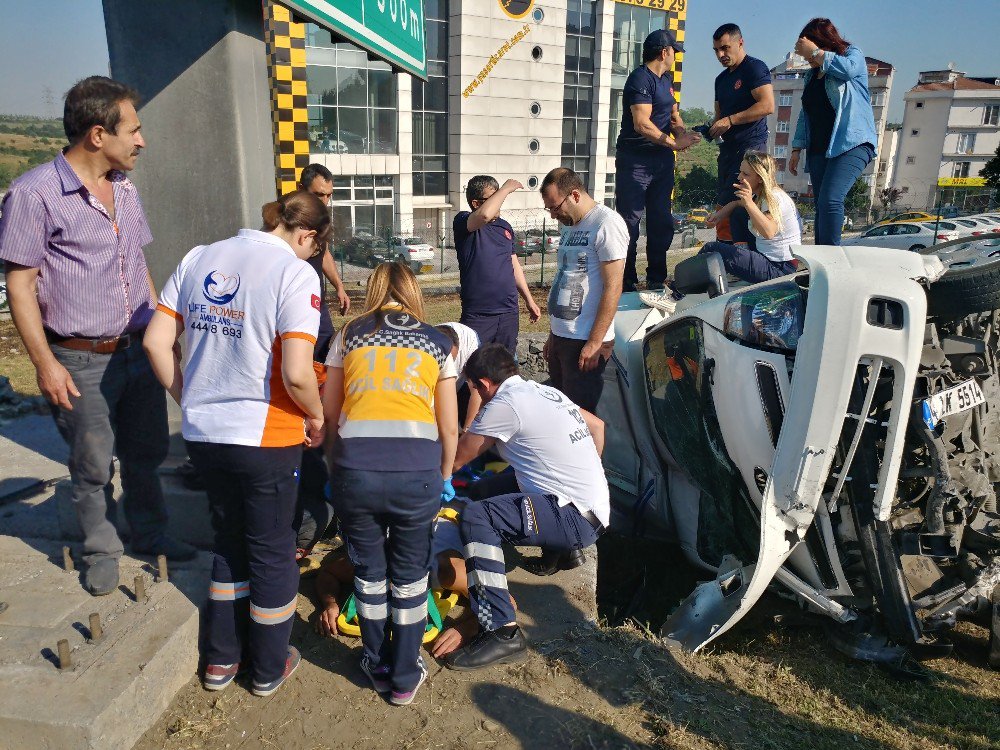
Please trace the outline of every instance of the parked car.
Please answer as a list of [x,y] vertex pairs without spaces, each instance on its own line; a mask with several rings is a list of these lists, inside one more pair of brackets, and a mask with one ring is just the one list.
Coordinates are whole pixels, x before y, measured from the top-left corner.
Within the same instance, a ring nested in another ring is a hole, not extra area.
[[961,620],[973,620],[990,629],[989,663],[1000,668],[1000,517],[995,479],[1000,468],[1000,362],[996,337],[1000,316],[1000,238],[946,243],[918,253],[871,247],[797,247],[800,269],[794,276],[729,290],[718,254],[697,255],[676,265],[674,282],[683,299],[646,294],[624,294],[614,324],[613,366],[606,369],[598,414],[607,424],[603,461],[612,489],[612,527],[678,544],[685,556],[708,575],[666,620],[659,634],[670,646],[697,651],[732,628],[772,585],[830,620],[829,641],[842,652],[910,675],[922,673],[915,659],[946,655],[952,647],[945,634]]
[[390,250],[396,260],[410,263],[415,262],[425,262],[432,261],[434,257],[434,248],[420,237],[412,236],[393,236],[390,241]]
[[1000,227],[986,220],[980,218],[966,217],[960,217],[952,220],[959,228],[960,235],[973,236],[996,233],[1000,233]]
[[685,215],[677,213],[672,213],[673,227],[675,232],[683,231],[688,226],[688,221]]
[[559,246],[561,233],[558,229],[553,228],[549,229],[529,229],[524,233],[525,237],[519,240],[518,249],[518,253],[524,253],[523,248],[530,246],[530,251],[526,254],[531,254],[535,252],[540,252],[544,243],[545,253],[553,252],[557,250]]
[[855,237],[842,239],[842,245],[860,245],[874,247],[896,248],[906,250],[920,250],[938,243],[956,239],[959,235],[957,231],[947,231],[940,229],[936,234],[933,228],[933,224],[926,224],[911,222],[878,225]]
[[705,224],[705,222],[712,212],[704,208],[694,208],[689,211],[686,217],[688,222],[695,225],[701,226]]
[[359,232],[343,247],[343,257],[349,263],[373,268],[382,262],[395,259],[387,241],[383,238],[375,237],[366,232]]
[[920,211],[911,211],[909,212],[899,213],[884,219],[875,224],[878,226],[890,223],[901,222],[933,221],[940,218],[936,215]]

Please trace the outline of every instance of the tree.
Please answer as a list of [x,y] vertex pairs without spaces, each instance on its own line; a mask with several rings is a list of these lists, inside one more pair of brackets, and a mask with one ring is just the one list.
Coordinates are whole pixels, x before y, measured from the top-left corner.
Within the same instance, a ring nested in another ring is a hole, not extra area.
[[987,186],[994,189],[1000,189],[1000,145],[998,145],[994,157],[989,160],[979,172],[979,176],[985,178]]
[[717,176],[704,167],[695,164],[692,169],[678,179],[676,194],[676,203],[680,206],[692,207],[704,204],[714,205],[717,188]]
[[845,214],[852,215],[867,214],[870,207],[869,186],[863,179],[858,178],[852,186],[845,199]]
[[879,192],[877,197],[886,215],[890,213],[893,207],[898,201],[902,194],[902,190],[898,188],[885,187]]

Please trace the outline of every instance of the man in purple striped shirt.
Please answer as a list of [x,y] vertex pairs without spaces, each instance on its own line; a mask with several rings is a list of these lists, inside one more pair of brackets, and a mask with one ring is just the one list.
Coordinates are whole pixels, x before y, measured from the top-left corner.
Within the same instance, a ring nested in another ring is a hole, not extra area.
[[152,372],[140,342],[157,300],[142,250],[152,239],[137,192],[126,176],[145,145],[135,107],[137,92],[106,77],[94,76],[78,82],[65,96],[64,126],[70,145],[52,161],[27,172],[12,183],[0,209],[0,256],[5,262],[9,302],[14,321],[36,370],[39,388],[50,402],[59,431],[69,444],[73,500],[85,537],[83,586],[95,596],[111,593],[118,586],[118,562],[124,550],[115,525],[112,488],[113,456],[119,456],[124,492],[123,509],[131,531],[133,552],[188,560],[196,554],[194,548],[165,536],[167,517],[157,471],[167,453],[169,440],[165,394]]

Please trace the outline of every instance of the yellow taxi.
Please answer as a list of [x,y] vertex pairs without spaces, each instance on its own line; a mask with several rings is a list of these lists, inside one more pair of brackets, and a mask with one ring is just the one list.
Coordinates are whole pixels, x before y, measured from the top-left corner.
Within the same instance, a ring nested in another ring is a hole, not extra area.
[[703,225],[712,212],[706,209],[700,208],[696,208],[689,211],[686,217],[688,222],[698,225]]
[[912,211],[897,214],[886,218],[879,222],[877,222],[875,226],[899,222],[913,222],[936,221],[941,217],[924,212],[918,211]]

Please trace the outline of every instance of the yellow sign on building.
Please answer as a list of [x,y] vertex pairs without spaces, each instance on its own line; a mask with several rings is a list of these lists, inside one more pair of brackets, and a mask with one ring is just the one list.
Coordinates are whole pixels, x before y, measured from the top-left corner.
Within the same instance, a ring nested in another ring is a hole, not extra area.
[[953,177],[949,178],[938,178],[937,183],[937,187],[983,187],[987,184],[985,178],[979,177]]

